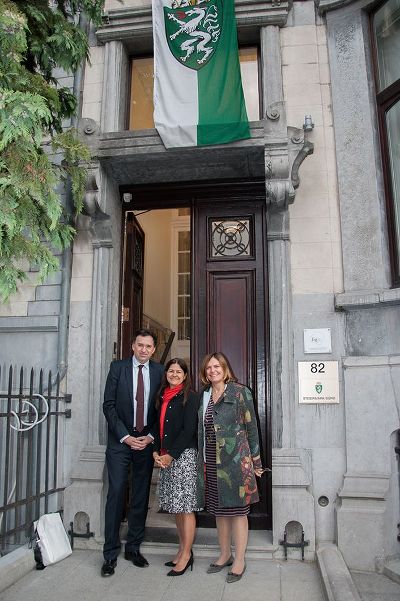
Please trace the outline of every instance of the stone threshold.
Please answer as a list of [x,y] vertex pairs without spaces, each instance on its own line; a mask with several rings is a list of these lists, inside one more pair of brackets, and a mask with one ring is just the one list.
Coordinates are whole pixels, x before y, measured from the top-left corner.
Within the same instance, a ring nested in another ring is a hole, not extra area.
[[[163,554],[167,555],[174,554],[176,551],[178,541],[175,527],[146,527],[145,534],[145,538],[141,546],[141,551],[145,554]],[[282,547],[273,545],[272,538],[272,531],[262,530],[251,530],[249,533],[249,540],[246,555],[249,558],[262,559],[282,559],[283,555]],[[206,557],[215,558],[218,548],[216,529],[210,528],[198,528],[196,534],[195,542],[193,546],[194,553],[201,557]],[[74,549],[102,550],[104,538],[89,539],[77,538],[74,541]],[[300,559],[300,552],[296,549],[289,553],[289,559]],[[121,531],[121,540],[123,548],[125,542],[126,526],[122,524]]]

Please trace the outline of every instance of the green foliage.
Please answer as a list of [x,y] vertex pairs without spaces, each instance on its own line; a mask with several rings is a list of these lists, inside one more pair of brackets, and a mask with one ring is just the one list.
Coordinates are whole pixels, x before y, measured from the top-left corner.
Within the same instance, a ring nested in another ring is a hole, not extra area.
[[[86,32],[79,27],[78,18],[81,12],[96,23],[100,23],[104,0],[56,0],[50,4],[47,0],[0,0],[0,296],[6,301],[17,289],[17,285],[27,276],[22,265],[33,264],[39,268],[39,281],[44,281],[50,272],[59,269],[58,261],[51,250],[63,249],[71,243],[74,235],[73,216],[65,213],[59,193],[66,181],[71,186],[75,215],[81,211],[87,170],[81,165],[90,159],[89,151],[79,140],[75,130],[63,131],[62,122],[76,113],[77,101],[69,89],[58,86],[54,74],[58,68],[72,75],[83,60],[90,58]],[[44,140],[54,154],[44,152]]]

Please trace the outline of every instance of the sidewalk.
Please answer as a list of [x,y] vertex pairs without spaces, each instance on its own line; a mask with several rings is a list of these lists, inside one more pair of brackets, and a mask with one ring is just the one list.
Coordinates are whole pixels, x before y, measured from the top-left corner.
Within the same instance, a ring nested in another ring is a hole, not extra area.
[[151,567],[143,569],[136,568],[121,555],[114,576],[107,578],[101,578],[102,553],[98,551],[88,551],[76,550],[70,557],[61,562],[42,571],[34,570],[0,594],[0,601],[80,601],[242,601],[246,599],[253,601],[325,601],[325,598],[317,565],[313,562],[267,560],[250,558],[247,563],[247,570],[242,580],[232,584],[226,584],[225,579],[227,570],[211,575],[205,574],[210,561],[209,557],[195,557],[193,572],[187,572],[182,577],[172,578],[166,576],[168,569],[163,564],[170,556],[152,554],[147,556]]
[[400,585],[393,581],[383,574],[359,572],[352,571],[351,574],[353,581],[361,597],[362,601],[400,601]]

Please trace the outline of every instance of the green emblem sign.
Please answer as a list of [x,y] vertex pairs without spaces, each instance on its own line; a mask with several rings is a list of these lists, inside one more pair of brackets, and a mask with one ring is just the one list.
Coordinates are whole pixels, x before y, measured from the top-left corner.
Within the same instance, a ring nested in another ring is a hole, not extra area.
[[222,0],[206,0],[194,5],[186,5],[186,1],[176,8],[164,7],[164,17],[166,36],[169,47],[174,57],[183,65],[195,70],[199,70],[209,62],[216,51],[222,30],[223,8]]
[[317,383],[315,386],[315,389],[318,394],[321,394],[323,387],[321,383]]

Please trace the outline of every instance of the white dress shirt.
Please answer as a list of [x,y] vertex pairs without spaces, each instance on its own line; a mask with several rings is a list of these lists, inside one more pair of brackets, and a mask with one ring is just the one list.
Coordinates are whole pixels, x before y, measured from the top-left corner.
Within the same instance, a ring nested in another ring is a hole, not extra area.
[[[137,404],[136,397],[138,375],[139,369],[139,365],[143,365],[142,376],[143,374],[144,392],[144,426],[148,425],[147,424],[147,418],[149,399],[150,387],[150,383],[149,360],[144,364],[139,363],[133,354],[132,361],[132,370],[133,392],[133,402],[134,416],[133,425],[136,426],[136,408]],[[126,435],[120,440],[121,444],[130,435]],[[148,436],[154,439],[153,435],[149,433]]]
[[140,364],[134,356],[132,358],[133,388],[133,395],[134,417],[134,425],[136,425],[136,408],[137,404],[136,397],[138,375],[139,369],[139,365],[143,365],[142,376],[143,374],[144,392],[144,426],[148,425],[147,424],[147,417],[149,400],[150,384],[149,361],[144,364]]

